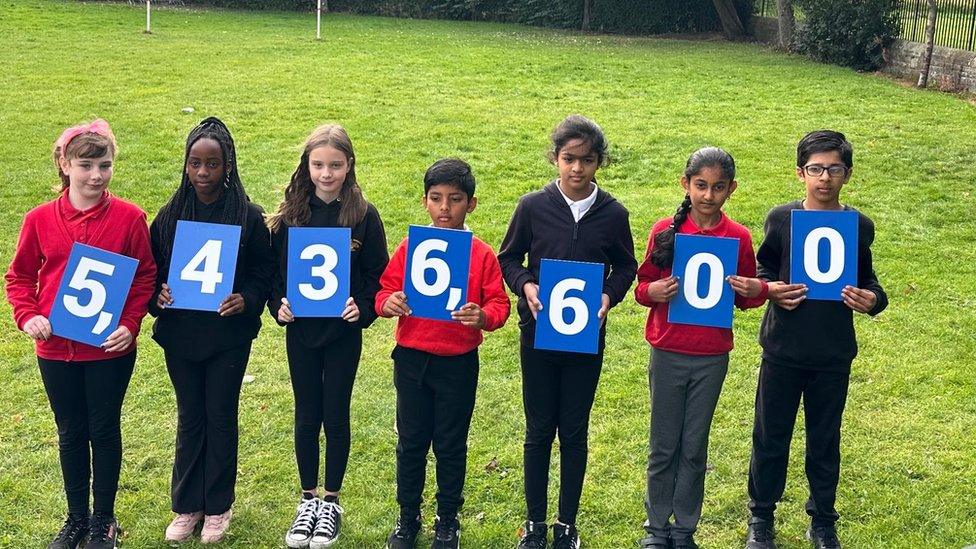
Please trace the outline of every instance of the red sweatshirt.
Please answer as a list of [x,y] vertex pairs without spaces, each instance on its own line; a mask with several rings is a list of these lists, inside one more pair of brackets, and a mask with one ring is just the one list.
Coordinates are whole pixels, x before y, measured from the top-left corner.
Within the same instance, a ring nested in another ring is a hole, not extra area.
[[[655,236],[668,228],[673,218],[669,217],[660,220],[654,225],[649,238],[646,256],[637,273],[638,283],[635,290],[635,298],[641,304],[650,308],[645,330],[645,338],[653,347],[667,351],[691,355],[719,355],[729,352],[733,347],[733,334],[731,329],[670,323],[667,319],[670,304],[653,302],[647,296],[647,288],[650,283],[671,276],[671,268],[662,269],[653,264],[650,259]],[[677,233],[721,237],[736,238],[740,241],[737,274],[743,277],[756,277],[757,269],[756,260],[749,229],[735,222],[722,213],[721,219],[717,225],[709,229],[699,229],[689,215],[678,229]],[[767,298],[768,289],[765,285],[759,296],[750,299],[736,294],[734,301],[736,306],[741,309],[755,308],[764,304]]]
[[[73,243],[78,242],[137,259],[139,263],[118,325],[127,327],[134,337],[138,336],[142,320],[147,312],[148,302],[153,293],[156,269],[151,250],[145,212],[135,205],[106,192],[101,203],[84,211],[77,210],[69,203],[66,191],[59,197],[26,213],[14,257],[5,276],[7,298],[12,307],[17,328],[23,329],[24,324],[36,315],[49,316]],[[107,359],[123,356],[133,351],[135,342],[122,352],[108,353],[99,348],[52,335],[47,341],[36,340],[36,354],[45,359],[67,361],[87,361]]]
[[[394,337],[399,345],[441,356],[457,356],[475,349],[482,343],[483,337],[481,330],[463,325],[459,322],[400,316],[398,321]],[[501,270],[497,259],[491,247],[476,237],[472,237],[472,243],[468,284],[467,300],[479,305],[483,310],[485,317],[484,331],[492,331],[503,326],[510,314],[510,301],[503,287]],[[375,298],[376,313],[384,317],[382,307],[393,292],[403,291],[407,246],[405,238],[396,250],[380,279],[381,287]]]

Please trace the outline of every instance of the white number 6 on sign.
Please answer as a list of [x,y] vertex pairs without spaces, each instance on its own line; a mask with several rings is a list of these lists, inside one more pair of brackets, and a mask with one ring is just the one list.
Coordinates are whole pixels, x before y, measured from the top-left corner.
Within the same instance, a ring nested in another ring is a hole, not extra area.
[[303,249],[300,255],[301,260],[310,260],[316,257],[323,257],[323,264],[311,268],[311,275],[321,279],[323,283],[323,288],[315,288],[311,283],[301,283],[298,287],[301,294],[307,299],[319,301],[331,298],[338,291],[339,280],[332,271],[337,265],[339,260],[337,252],[332,247],[322,244],[313,244]]
[[[566,297],[566,293],[570,291],[582,291],[585,287],[585,281],[575,278],[567,278],[555,284],[552,291],[549,306],[549,320],[552,326],[558,333],[569,336],[580,334],[588,323],[589,312],[585,303],[580,297]],[[563,318],[563,311],[568,308],[573,312],[573,321],[567,324]]]
[[[211,239],[207,241],[180,272],[181,280],[201,282],[201,293],[212,294],[216,293],[216,286],[223,281],[223,273],[218,271],[220,255],[223,241]],[[200,270],[201,263],[203,264]]]
[[113,314],[103,311],[106,299],[106,290],[103,284],[86,276],[91,272],[112,276],[116,266],[86,257],[82,257],[68,284],[70,288],[78,290],[87,290],[91,293],[91,297],[87,304],[81,305],[77,296],[65,295],[63,299],[64,305],[68,312],[80,318],[90,318],[99,313],[99,317],[92,331],[93,334],[101,334],[111,322]]
[[[447,241],[439,239],[428,239],[417,245],[410,268],[410,275],[414,286],[419,293],[425,296],[431,297],[440,295],[447,290],[451,280],[451,275],[449,266],[443,259],[435,257],[427,257],[433,251],[446,252],[448,247]],[[446,310],[452,310],[457,306],[461,296],[461,288],[450,288]],[[435,280],[431,285],[426,282],[425,273],[429,269],[435,272]]]

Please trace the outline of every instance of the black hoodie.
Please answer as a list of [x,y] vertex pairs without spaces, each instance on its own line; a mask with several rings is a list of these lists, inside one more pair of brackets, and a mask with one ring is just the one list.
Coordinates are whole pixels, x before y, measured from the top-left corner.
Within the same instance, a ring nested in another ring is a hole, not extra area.
[[[769,301],[760,328],[759,342],[763,348],[763,359],[778,365],[817,370],[849,372],[857,351],[852,309],[840,301],[804,300],[795,309],[788,311]],[[772,208],[765,220],[765,235],[757,253],[758,277],[768,281],[783,281],[788,283],[790,279],[791,215],[793,210],[804,209],[800,200]],[[888,306],[888,298],[874,271],[871,249],[875,234],[874,223],[866,216],[858,211],[859,220],[858,235],[858,287],[874,292],[877,297],[876,306],[867,314],[876,316]],[[857,211],[845,205],[845,211]]]
[[[510,289],[519,297],[517,307],[519,313],[523,344],[532,345],[534,341],[535,321],[527,305],[522,289],[526,282],[538,283],[540,263],[543,258],[603,263],[605,267],[603,292],[609,296],[611,308],[624,299],[635,277],[638,265],[635,256],[628,210],[608,193],[598,187],[596,201],[577,222],[554,179],[542,189],[525,195],[519,200],[498,255],[504,278]],[[527,254],[528,266],[523,265]]]
[[[298,318],[289,324],[278,323],[287,327],[287,338],[296,338],[305,348],[313,348],[325,345],[354,330],[368,328],[377,317],[374,307],[374,298],[380,287],[379,280],[389,260],[384,229],[379,213],[372,204],[368,204],[364,218],[351,229],[352,248],[350,270],[350,292],[360,311],[360,320],[356,323],[351,323],[339,318],[322,318],[316,317]],[[288,239],[288,226],[283,223],[271,236],[273,249],[278,260],[278,267],[272,284],[268,310],[277,323],[277,314],[286,291]],[[328,204],[313,195],[310,199],[311,218],[305,227],[338,227],[340,203],[337,199]]]

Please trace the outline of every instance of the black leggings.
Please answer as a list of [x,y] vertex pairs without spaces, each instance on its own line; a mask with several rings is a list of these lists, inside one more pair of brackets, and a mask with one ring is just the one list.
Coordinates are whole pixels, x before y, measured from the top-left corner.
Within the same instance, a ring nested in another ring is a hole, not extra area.
[[93,494],[93,508],[97,512],[113,515],[122,457],[122,445],[120,425],[121,406],[133,371],[136,355],[135,351],[121,357],[94,361],[70,362],[37,358],[43,382],[55,419],[58,431],[60,460],[69,514],[88,515],[89,491]]
[[332,492],[340,491],[347,466],[351,445],[350,414],[351,397],[362,349],[362,330],[352,330],[349,334],[321,347],[307,348],[290,332],[286,339],[286,343],[292,387],[295,399],[295,451],[301,485],[304,490],[313,490],[318,486],[319,450],[319,436],[324,426],[326,446],[325,490]]
[[566,524],[575,524],[587,462],[589,417],[601,371],[603,358],[602,352],[596,355],[538,350],[522,345],[520,349],[526,426],[524,449],[525,494],[527,506],[527,519],[536,522],[546,521],[548,484],[552,445],[557,432],[560,440],[560,490],[558,520]]
[[220,352],[200,361],[187,360],[166,350],[165,354],[168,371],[176,393],[178,416],[176,447],[171,486],[172,510],[177,513],[192,513],[203,511],[208,515],[222,514],[230,508],[234,500],[237,469],[239,428],[238,415],[241,387],[249,356],[251,342]]

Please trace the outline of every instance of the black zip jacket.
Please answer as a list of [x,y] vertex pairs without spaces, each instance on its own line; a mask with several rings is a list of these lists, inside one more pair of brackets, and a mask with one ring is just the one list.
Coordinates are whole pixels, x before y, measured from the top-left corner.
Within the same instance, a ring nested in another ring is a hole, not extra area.
[[[359,322],[351,323],[339,318],[323,318],[315,317],[297,318],[290,324],[278,323],[286,327],[288,338],[296,337],[303,346],[310,348],[323,346],[354,330],[368,328],[377,317],[374,306],[375,296],[380,287],[379,280],[389,260],[384,229],[379,213],[372,204],[368,204],[364,218],[350,230],[352,246],[350,270],[350,292],[360,311]],[[271,296],[268,302],[268,310],[276,322],[282,298],[286,297],[288,234],[288,227],[284,222],[280,228],[272,233],[272,247],[278,262],[271,288]],[[305,227],[339,227],[338,220],[341,203],[337,200],[327,204],[314,195],[310,198],[311,216]]]
[[[167,351],[178,355],[186,360],[199,361],[219,352],[242,345],[256,338],[261,325],[260,316],[268,297],[275,264],[270,245],[270,234],[264,222],[262,207],[249,202],[240,240],[233,291],[242,295],[245,303],[244,312],[222,318],[217,312],[198,311],[157,307],[157,297],[169,273],[169,258],[161,258],[160,245],[164,236],[155,220],[149,228],[153,254],[158,266],[156,290],[149,304],[149,313],[156,317],[152,338]],[[225,195],[210,205],[195,203],[195,218],[191,221],[219,223],[227,200]]]
[[[511,290],[519,297],[517,305],[523,344],[532,345],[534,341],[535,321],[527,305],[522,288],[526,282],[538,282],[540,263],[543,258],[603,263],[605,267],[603,292],[609,296],[611,308],[625,298],[635,278],[638,265],[634,255],[634,247],[627,209],[608,193],[598,188],[596,200],[577,223],[554,179],[542,189],[525,195],[519,200],[498,254],[499,261],[505,281]],[[528,264],[524,264],[527,254]]]
[[[858,351],[853,322],[853,311],[841,301],[803,300],[793,311],[788,311],[769,301],[760,328],[759,342],[763,348],[763,358],[774,364],[793,367],[827,371],[848,372]],[[764,238],[757,252],[758,277],[768,281],[790,282],[791,211],[804,209],[800,200],[774,207],[768,214],[764,226]],[[858,238],[858,287],[874,292],[877,297],[877,305],[867,314],[876,316],[888,306],[888,299],[874,272],[870,247],[874,240],[875,230],[873,222],[859,211]],[[845,211],[857,211],[845,205]]]

